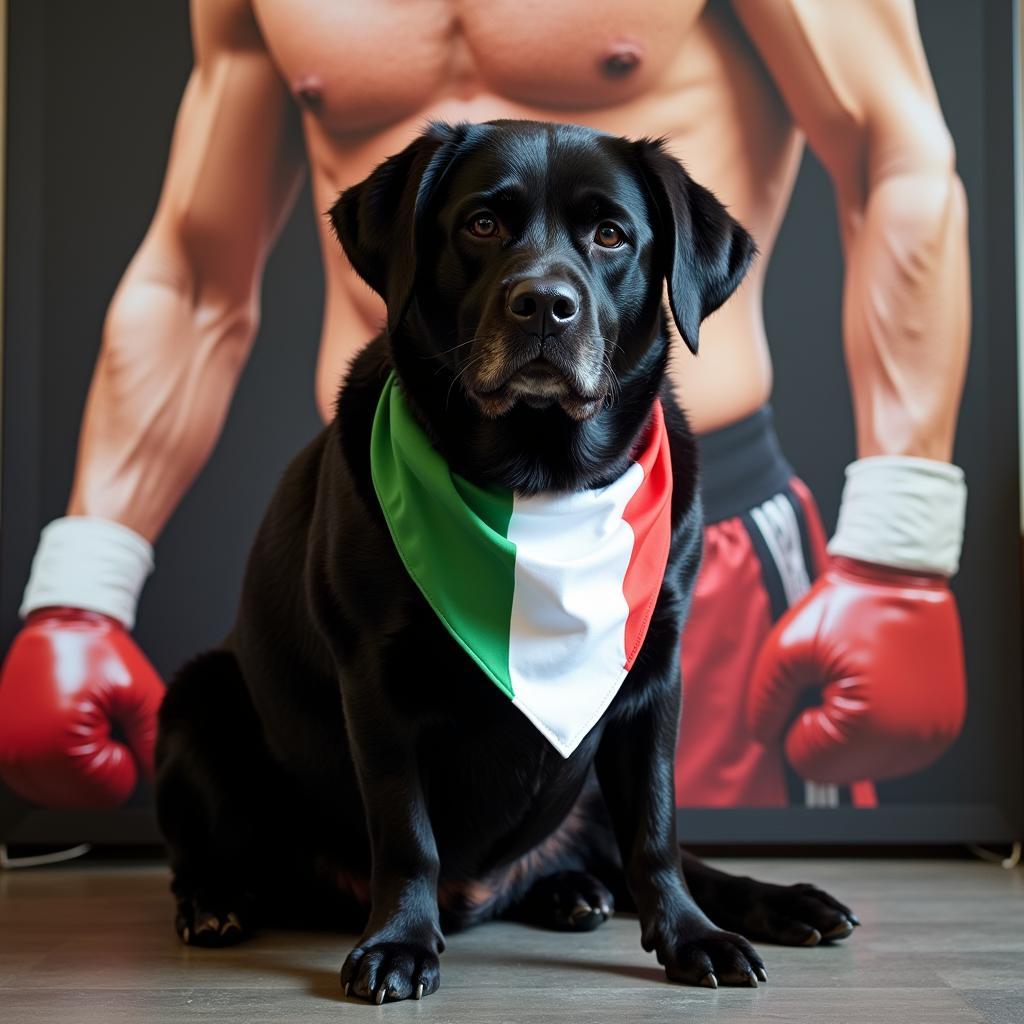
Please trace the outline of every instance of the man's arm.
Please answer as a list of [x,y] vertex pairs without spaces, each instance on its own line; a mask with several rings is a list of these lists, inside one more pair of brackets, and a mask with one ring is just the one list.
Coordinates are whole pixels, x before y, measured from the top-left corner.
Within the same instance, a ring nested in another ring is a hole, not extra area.
[[[247,0],[197,0],[193,5],[195,64],[178,115],[167,172],[156,215],[111,304],[84,417],[69,515],[45,527],[21,608],[28,621],[11,646],[0,676],[0,773],[11,788],[31,801],[55,807],[93,807],[119,804],[134,790],[139,769],[150,774],[163,685],[129,635],[139,592],[152,564],[151,545],[213,448],[257,327],[259,282],[264,259],[295,194],[302,166],[296,126],[285,90],[264,49]],[[125,742],[111,735],[110,722],[116,722]]]
[[843,317],[844,341],[853,399],[859,456],[908,455],[937,460],[950,460],[968,349],[970,305],[965,193],[955,170],[953,145],[941,113],[920,40],[912,0],[733,0],[734,6],[809,143],[830,174],[835,187],[846,266]]
[[[764,743],[783,742],[790,763],[803,778],[818,783],[849,783],[907,774],[927,766],[951,745],[962,727],[967,695],[958,611],[945,579],[957,571],[962,541],[966,490],[960,469],[949,464],[965,371],[969,328],[969,277],[965,193],[955,170],[953,148],[928,71],[911,0],[733,0],[738,15],[835,185],[845,263],[843,334],[855,416],[859,459],[848,468],[836,533],[829,544],[830,563],[808,594],[782,617],[763,645],[750,682],[746,718],[753,734]],[[820,690],[820,703],[807,706],[800,696],[805,689]]]
[[260,280],[265,258],[296,194],[303,165],[296,115],[286,90],[265,49],[247,0],[194,0],[192,10],[195,63],[178,114],[163,188],[154,220],[120,284],[109,309],[83,421],[69,515],[100,517],[126,525],[148,540],[154,540],[209,455],[221,429],[233,391],[257,329]]

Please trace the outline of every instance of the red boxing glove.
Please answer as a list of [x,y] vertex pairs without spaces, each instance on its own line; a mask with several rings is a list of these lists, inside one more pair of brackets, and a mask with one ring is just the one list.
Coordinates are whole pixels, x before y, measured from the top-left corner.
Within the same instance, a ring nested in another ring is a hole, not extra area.
[[[165,689],[154,668],[119,622],[103,614],[71,608],[45,608],[32,612],[12,645],[0,673],[0,775],[13,791],[36,803],[53,808],[112,807],[126,800],[135,788],[139,769],[151,778],[158,711]],[[111,721],[121,728],[125,743],[110,736]]]
[[[885,567],[845,557],[835,557],[810,591],[779,620],[759,654],[748,693],[747,716],[750,729],[762,743],[777,743],[784,733],[787,758],[802,777],[813,782],[845,784],[914,773],[932,762],[950,746],[962,727],[966,705],[965,669],[959,615],[944,577]],[[820,702],[794,716],[802,695],[806,689],[820,690]]]

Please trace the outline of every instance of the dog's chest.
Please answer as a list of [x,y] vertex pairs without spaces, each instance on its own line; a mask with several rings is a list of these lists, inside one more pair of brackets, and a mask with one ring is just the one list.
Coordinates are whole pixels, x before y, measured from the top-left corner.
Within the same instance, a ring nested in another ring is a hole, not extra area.
[[475,734],[464,732],[467,723],[437,732],[434,743],[428,730],[422,749],[426,752],[421,765],[429,801],[431,821],[446,874],[486,872],[521,855],[551,834],[569,814],[585,782],[599,739],[599,731],[589,736],[570,759],[564,759],[534,731],[522,728],[519,715],[510,707]]

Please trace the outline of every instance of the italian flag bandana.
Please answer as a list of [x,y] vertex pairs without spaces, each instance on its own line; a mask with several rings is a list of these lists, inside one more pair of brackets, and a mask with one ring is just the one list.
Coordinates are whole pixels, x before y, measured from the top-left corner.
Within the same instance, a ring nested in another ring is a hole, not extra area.
[[480,487],[452,472],[411,413],[392,372],[386,382],[375,414],[371,443],[371,467],[374,486],[394,542],[407,571],[450,634],[564,758],[570,755],[609,706],[641,648],[666,568],[670,539],[671,462],[662,406],[656,400],[643,447],[622,477],[600,489],[521,496],[499,486]]

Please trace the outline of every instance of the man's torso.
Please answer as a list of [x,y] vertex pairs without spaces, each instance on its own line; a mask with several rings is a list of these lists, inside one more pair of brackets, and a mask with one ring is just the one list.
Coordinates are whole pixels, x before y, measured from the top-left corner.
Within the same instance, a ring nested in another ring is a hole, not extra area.
[[[373,4],[319,0],[251,0],[266,46],[301,111],[316,211],[327,210],[340,190],[366,176],[379,161],[403,148],[428,118],[479,121],[502,117],[576,122],[626,136],[666,136],[695,179],[711,188],[755,237],[763,255],[738,293],[705,326],[698,361],[678,350],[672,373],[695,428],[701,432],[738,419],[765,402],[772,383],[761,311],[761,291],[768,257],[790,194],[801,150],[801,138],[765,69],[727,4],[700,0],[448,0],[378,0]],[[320,378],[335,382],[354,352],[379,329],[384,308],[339,254],[323,217],[318,219],[324,255],[327,291]]]

